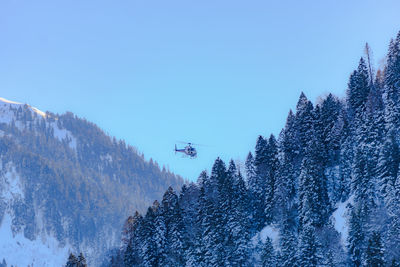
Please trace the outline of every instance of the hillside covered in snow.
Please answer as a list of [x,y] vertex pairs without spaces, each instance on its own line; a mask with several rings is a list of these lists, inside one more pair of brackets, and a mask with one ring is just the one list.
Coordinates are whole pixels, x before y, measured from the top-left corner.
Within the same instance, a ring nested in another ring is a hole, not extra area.
[[76,253],[83,252],[91,266],[99,266],[110,250],[120,245],[120,231],[125,217],[134,210],[143,210],[155,199],[160,198],[165,190],[171,185],[178,190],[183,183],[183,179],[158,166],[156,162],[148,161],[131,146],[108,136],[95,125],[70,113],[60,115],[42,111],[29,105],[15,102],[0,98],[0,266],[3,261],[9,266],[63,266],[70,252]]

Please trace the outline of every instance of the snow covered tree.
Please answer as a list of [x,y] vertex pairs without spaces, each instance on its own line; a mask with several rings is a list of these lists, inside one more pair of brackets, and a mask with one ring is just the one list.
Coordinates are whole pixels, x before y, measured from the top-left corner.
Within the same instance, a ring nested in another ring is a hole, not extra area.
[[318,150],[319,144],[315,137],[311,137],[313,138],[304,158],[301,168],[299,192],[299,214],[300,226],[308,224],[312,225],[314,227],[321,227],[327,224],[330,208],[326,184],[326,179],[323,174],[323,164]]
[[349,223],[348,247],[349,252],[351,261],[355,267],[361,266],[362,262],[362,257],[364,249],[364,242],[365,236],[364,238],[363,223],[362,218],[360,215],[360,210],[356,209],[355,207],[351,207],[351,211]]
[[[274,220],[279,223],[283,224],[284,221],[295,221],[294,217],[297,217],[297,203],[295,200],[297,194],[296,190],[297,186],[296,182],[297,172],[294,165],[294,159],[296,155],[296,148],[293,143],[294,143],[295,134],[294,127],[294,115],[290,110],[285,127],[282,131],[279,138],[278,147],[278,161],[279,159],[278,169],[276,173],[274,189],[275,189],[274,196],[274,211],[273,209],[274,216]],[[288,215],[292,218],[287,218]]]
[[212,219],[209,217],[212,216],[213,208],[212,202],[210,200],[206,195],[204,185],[200,189],[200,194],[198,200],[196,219],[197,228],[197,232],[191,253],[188,258],[189,266],[206,266],[209,264],[212,245],[211,233],[212,227]]
[[164,232],[164,236],[165,244],[164,242],[165,263],[162,265],[171,266],[185,266],[184,239],[184,235],[185,227],[182,216],[182,211],[179,204],[178,197],[174,191],[172,187],[169,187],[163,197],[162,203],[163,219],[165,229]]
[[166,242],[167,228],[166,224],[165,211],[163,205],[160,205],[156,210],[155,214],[154,229],[153,239],[155,243],[156,247],[156,252],[155,250],[156,255],[157,263],[160,266],[165,266],[167,263],[167,240]]
[[251,152],[249,152],[247,156],[245,164],[246,170],[246,177],[247,183],[249,188],[253,188],[255,186],[256,180],[256,172],[254,164],[254,158]]
[[251,199],[253,214],[253,218],[255,229],[260,230],[264,226],[266,218],[265,213],[266,186],[267,182],[267,177],[269,173],[268,166],[268,157],[267,153],[268,141],[263,138],[265,137],[259,136],[256,143],[255,152],[254,165],[256,174],[254,183],[249,184],[249,190],[251,193]]
[[84,256],[82,252],[81,252],[78,257],[78,267],[87,267],[86,258]]
[[71,252],[68,258],[68,260],[66,264],[66,267],[78,267],[79,262],[78,261],[78,260],[74,254],[72,253]]
[[235,163],[231,159],[227,172],[227,180],[229,181],[226,186],[228,190],[225,198],[229,200],[224,203],[228,203],[223,209],[226,236],[225,234],[225,245],[226,255],[225,266],[245,266],[248,260],[249,254],[248,246],[249,238],[248,228],[249,226],[249,217],[247,201],[247,194],[243,178],[236,168]]
[[140,234],[142,238],[142,248],[140,257],[142,258],[142,265],[147,267],[158,266],[158,253],[157,242],[155,239],[155,235],[156,231],[155,224],[157,213],[158,213],[159,205],[158,201],[155,201],[152,206],[148,208],[147,212],[143,220],[143,227],[141,227],[141,232]]
[[380,188],[381,193],[386,200],[387,205],[389,202],[388,196],[389,190],[393,190],[394,185],[398,174],[399,165],[400,161],[400,157],[398,145],[395,140],[395,132],[392,130],[387,133],[384,143],[381,148],[377,167],[379,180]]
[[312,134],[314,121],[313,108],[314,110],[313,104],[307,98],[303,92],[302,92],[298,101],[296,108],[295,122],[294,126],[295,134],[295,140],[291,140],[292,144],[297,142],[297,149],[296,153],[297,159],[295,163],[295,167],[299,167],[302,161],[304,153],[308,147],[310,138]]
[[322,260],[322,256],[320,253],[320,245],[315,235],[315,228],[310,224],[306,224],[308,225],[304,225],[301,233],[299,237],[298,263],[299,266],[315,267],[320,266]]
[[124,225],[122,236],[122,242],[121,251],[123,254],[123,259],[126,266],[136,266],[140,265],[141,261],[140,252],[141,250],[140,229],[143,219],[141,215],[136,211],[134,216],[129,216]]
[[288,215],[284,216],[285,220],[281,228],[280,233],[280,248],[281,250],[279,260],[279,266],[286,267],[293,267],[300,266],[297,263],[297,249],[293,249],[297,247],[297,240],[298,236],[296,234],[295,223],[289,219],[294,218]]
[[366,252],[366,257],[364,266],[373,267],[384,267],[385,265],[383,248],[381,240],[381,236],[379,232],[374,232],[371,237],[368,241],[368,246]]
[[262,267],[276,267],[278,263],[277,264],[276,254],[272,244],[272,240],[268,237],[267,237],[263,246],[261,256],[261,261]]
[[[385,97],[385,120],[387,123],[387,129],[394,127],[397,129],[399,125],[400,117],[400,101],[399,97],[400,87],[400,31],[396,39],[391,41],[387,58],[387,64],[384,73],[385,87],[384,85]],[[396,133],[398,135],[398,129]]]
[[274,201],[275,187],[275,182],[279,166],[278,155],[278,149],[277,142],[274,136],[275,135],[271,135],[269,139],[266,153],[267,161],[267,173],[265,187],[266,194],[265,197],[265,209],[266,223],[268,224],[272,222],[273,216]]
[[331,94],[329,94],[323,101],[321,105],[320,112],[316,118],[320,123],[322,129],[320,135],[322,146],[323,152],[326,156],[327,164],[333,165],[337,162],[339,155],[341,132],[343,125],[339,120],[342,110],[342,103],[336,97]]
[[370,80],[367,67],[365,60],[361,58],[357,69],[351,74],[348,85],[347,98],[348,108],[348,112],[349,116],[353,119],[362,113],[365,109],[365,105],[370,89]]

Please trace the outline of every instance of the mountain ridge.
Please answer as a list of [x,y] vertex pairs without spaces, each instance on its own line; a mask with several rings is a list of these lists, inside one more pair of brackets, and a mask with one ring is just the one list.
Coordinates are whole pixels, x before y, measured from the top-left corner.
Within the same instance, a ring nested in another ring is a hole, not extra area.
[[[10,228],[12,239],[0,241],[0,262],[4,258],[7,263],[20,266],[27,262],[38,264],[38,258],[33,254],[23,263],[14,261],[19,259],[3,254],[6,247],[12,247],[18,242],[16,238],[25,238],[24,244],[33,244],[41,238],[55,240],[52,244],[65,249],[61,260],[56,257],[47,262],[42,262],[43,266],[56,266],[56,262],[65,262],[67,252],[83,251],[87,256],[89,263],[95,266],[99,265],[104,254],[110,249],[119,245],[120,230],[125,216],[134,210],[144,210],[153,200],[161,197],[164,190],[169,186],[179,189],[184,182],[182,178],[165,169],[161,169],[156,162],[145,160],[134,147],[128,145],[123,141],[109,136],[96,125],[69,112],[60,115],[42,111],[29,105],[11,101],[1,98],[0,103],[0,227],[5,225],[2,220],[11,221]],[[34,246],[46,243],[40,242]]]

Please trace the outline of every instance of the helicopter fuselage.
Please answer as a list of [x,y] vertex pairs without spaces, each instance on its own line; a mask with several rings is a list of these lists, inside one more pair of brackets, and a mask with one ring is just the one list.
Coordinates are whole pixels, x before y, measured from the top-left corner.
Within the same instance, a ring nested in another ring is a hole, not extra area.
[[181,149],[177,149],[175,145],[175,152],[180,152],[185,154],[186,155],[191,157],[192,158],[196,157],[197,156],[197,152],[195,148],[190,145],[186,146],[185,148]]

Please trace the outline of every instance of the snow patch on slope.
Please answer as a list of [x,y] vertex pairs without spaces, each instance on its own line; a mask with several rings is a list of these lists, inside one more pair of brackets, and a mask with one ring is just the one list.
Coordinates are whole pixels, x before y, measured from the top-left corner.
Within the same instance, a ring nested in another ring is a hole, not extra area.
[[[23,130],[26,126],[21,121],[17,119],[17,110],[20,108],[27,108],[34,114],[39,114],[39,120],[42,116],[45,120],[47,117],[46,113],[38,109],[27,104],[24,104],[8,100],[0,97],[0,123],[11,124],[14,120],[15,125],[18,129]],[[75,150],[77,146],[77,139],[73,136],[71,132],[61,126],[55,121],[50,122],[46,120],[47,127],[52,128],[54,133],[54,137],[60,141],[67,141],[70,148]],[[1,136],[5,135],[3,134],[0,133],[0,137]],[[54,119],[57,120],[57,118]]]
[[[23,188],[20,178],[20,176],[16,173],[14,165],[9,167],[5,166],[6,171],[7,170],[5,174],[0,177],[0,185],[2,185],[0,193],[0,199],[6,202],[9,202],[16,198],[23,199],[24,199],[24,195]],[[3,169],[2,163],[0,160],[0,169]]]
[[75,137],[72,134],[72,133],[64,128],[59,127],[56,122],[51,122],[50,125],[51,128],[52,126],[54,133],[54,137],[58,139],[60,141],[66,140],[67,141],[70,148],[72,149],[76,149],[77,142]]
[[43,222],[43,215],[39,208],[36,212],[35,220],[37,227],[41,233],[33,240],[26,238],[23,233],[23,229],[18,232],[13,232],[13,213],[11,206],[14,201],[23,201],[25,197],[23,184],[20,176],[16,171],[15,166],[11,163],[4,164],[0,159],[0,168],[1,172],[0,179],[0,203],[4,203],[6,208],[0,219],[0,262],[4,257],[9,267],[10,265],[23,267],[28,266],[41,266],[45,267],[62,266],[65,264],[68,254],[71,249],[70,245],[60,246],[60,242],[54,237],[46,232]]
[[266,226],[258,233],[252,238],[253,244],[255,244],[259,241],[262,241],[260,242],[265,243],[268,236],[272,241],[272,243],[275,249],[278,249],[279,247],[279,230],[273,226],[271,225],[267,225],[269,226]]
[[10,214],[6,213],[2,220],[0,228],[0,259],[5,258],[8,266],[14,265],[15,266],[41,266],[46,267],[63,266],[67,259],[68,254],[70,250],[70,246],[61,247],[57,239],[49,235],[42,235],[40,239],[30,240],[24,237],[23,233],[12,234],[12,218]]
[[347,247],[347,243],[349,228],[348,218],[349,214],[349,209],[348,204],[354,204],[354,195],[352,195],[346,201],[338,203],[337,205],[337,209],[333,212],[331,219],[333,220],[334,227],[335,229],[340,235],[342,245],[345,249]]
[[[12,108],[16,109],[25,105],[27,105],[30,110],[44,118],[46,117],[46,113],[36,108],[26,104],[21,103],[8,100],[0,97],[0,118],[1,118],[0,122],[9,123],[11,123],[12,118],[11,113],[13,113],[11,109]],[[4,116],[4,115],[8,115],[9,116]]]

